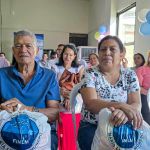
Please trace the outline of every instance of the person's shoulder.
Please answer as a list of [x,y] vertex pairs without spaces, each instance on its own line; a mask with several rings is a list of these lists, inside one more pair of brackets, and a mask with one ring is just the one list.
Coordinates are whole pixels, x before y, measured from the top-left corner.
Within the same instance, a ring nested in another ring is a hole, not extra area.
[[125,75],[132,76],[134,76],[136,74],[134,70],[130,68],[127,68],[121,67],[121,73]]
[[49,82],[56,79],[57,77],[56,72],[51,69],[45,68],[43,68],[41,67],[42,76],[45,77],[43,79],[48,82]]
[[145,70],[150,68],[149,66],[145,65],[141,66],[137,69],[141,70]]
[[130,67],[131,70],[135,70],[136,69],[135,65],[134,67]]
[[100,73],[99,69],[97,68],[99,67],[90,67],[92,68],[87,68],[86,71],[88,73],[94,73],[99,72]]
[[15,66],[10,66],[6,67],[0,68],[0,75],[6,74],[10,72],[11,70],[12,72],[12,68]]
[[10,64],[6,58],[0,57],[0,68],[10,66]]
[[2,57],[0,57],[0,61],[6,61],[6,59]]
[[55,72],[51,69],[43,67],[40,66],[40,69],[46,74],[54,74]]
[[83,67],[84,69],[84,65],[80,64],[76,67],[71,67],[78,70],[79,72]]
[[47,61],[49,62],[47,63],[53,64],[57,64],[58,63],[58,59],[51,59]]
[[139,73],[145,72],[147,70],[147,66],[143,65],[145,66],[141,66],[136,69],[136,72]]
[[65,68],[64,67],[64,66],[56,64],[55,66],[54,66],[57,73],[62,72],[63,72]]

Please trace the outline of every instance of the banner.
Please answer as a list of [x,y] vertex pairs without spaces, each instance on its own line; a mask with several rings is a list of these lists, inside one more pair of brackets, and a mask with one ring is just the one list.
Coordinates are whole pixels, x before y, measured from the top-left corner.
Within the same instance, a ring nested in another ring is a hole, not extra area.
[[36,57],[35,56],[35,61],[37,61],[41,60],[43,55],[44,41],[44,34],[35,34],[37,41],[37,45],[39,49],[39,51]]

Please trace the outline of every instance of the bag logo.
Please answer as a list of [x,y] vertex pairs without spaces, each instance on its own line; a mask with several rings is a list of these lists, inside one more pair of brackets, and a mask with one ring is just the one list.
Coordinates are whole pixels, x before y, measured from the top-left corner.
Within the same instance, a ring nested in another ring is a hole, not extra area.
[[39,140],[36,138],[39,137],[39,130],[35,122],[29,118],[29,116],[25,114],[20,114],[12,118],[10,118],[10,120],[5,122],[3,125],[3,127],[1,129],[1,136],[4,142],[5,143],[1,142],[4,146],[4,143],[11,147],[12,148],[18,150],[24,149],[28,149],[35,145]]
[[141,147],[143,140],[143,130],[141,128],[137,130],[135,130],[133,129],[133,125],[131,123],[127,122],[126,124],[115,127],[113,127],[110,123],[108,126],[108,131],[107,129],[108,133],[107,134],[109,142],[112,144],[113,148],[116,148],[118,150],[121,148],[127,149],[131,149],[131,148],[136,150],[137,149]]

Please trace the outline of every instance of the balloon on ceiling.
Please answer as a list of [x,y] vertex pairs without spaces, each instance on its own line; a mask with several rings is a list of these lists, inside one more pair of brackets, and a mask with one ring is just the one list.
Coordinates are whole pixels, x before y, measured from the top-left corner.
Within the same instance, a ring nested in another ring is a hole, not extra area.
[[94,37],[97,41],[99,41],[104,37],[106,37],[104,36],[108,34],[108,32],[107,27],[104,25],[100,25],[97,32],[95,32]]
[[140,11],[138,15],[139,15],[138,18],[138,19],[141,23],[140,27],[139,28],[139,33],[144,36],[150,36],[150,10],[146,9],[144,9]]

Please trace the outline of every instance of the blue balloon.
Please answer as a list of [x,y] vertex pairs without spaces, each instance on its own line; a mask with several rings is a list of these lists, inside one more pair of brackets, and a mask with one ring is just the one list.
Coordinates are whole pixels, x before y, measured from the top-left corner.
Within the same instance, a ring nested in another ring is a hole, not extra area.
[[142,23],[139,29],[140,34],[141,34],[145,36],[149,36],[150,34],[150,24],[147,22],[143,23]]
[[146,19],[149,24],[150,22],[150,11],[148,11],[146,15]]
[[103,25],[102,24],[99,28],[99,33],[101,34],[105,34],[107,31],[107,27]]

